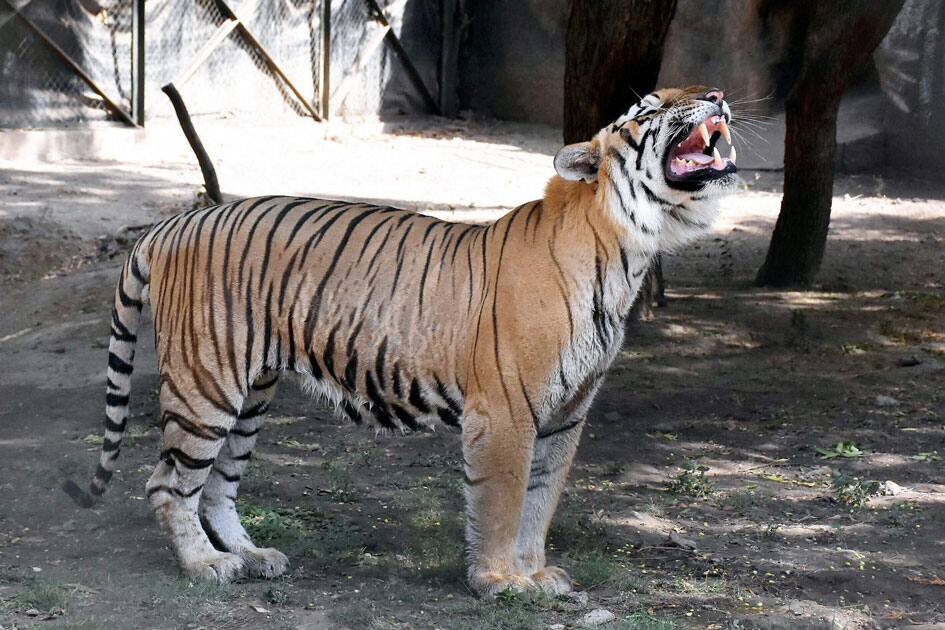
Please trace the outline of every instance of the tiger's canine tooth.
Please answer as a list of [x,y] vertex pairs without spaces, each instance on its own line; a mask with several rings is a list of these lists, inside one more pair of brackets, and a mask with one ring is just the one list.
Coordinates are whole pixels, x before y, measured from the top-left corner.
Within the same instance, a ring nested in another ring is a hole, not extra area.
[[726,142],[731,144],[731,136],[729,128],[727,124],[723,118],[718,124],[718,128]]
[[734,164],[736,163],[736,150],[734,146],[732,146],[730,150],[730,153],[728,158],[731,163]]
[[699,124],[698,130],[701,137],[705,146],[708,146],[710,142],[710,138],[707,127],[704,122]]
[[720,154],[717,148],[713,148],[713,167],[720,170],[725,168],[725,163],[722,159]]

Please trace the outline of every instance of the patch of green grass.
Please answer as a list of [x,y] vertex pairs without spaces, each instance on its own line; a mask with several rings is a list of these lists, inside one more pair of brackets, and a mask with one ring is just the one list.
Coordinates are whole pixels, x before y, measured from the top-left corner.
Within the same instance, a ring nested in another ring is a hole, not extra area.
[[[197,619],[213,622],[198,624],[210,627],[226,627],[236,612],[233,603],[238,593],[238,587],[232,584],[220,584],[202,581],[193,581],[183,578],[159,578],[148,583],[147,588],[151,595],[142,601],[144,605],[165,615],[167,624],[173,627],[182,627],[190,625]],[[131,587],[134,597],[140,597],[140,585]]]
[[328,485],[327,489],[331,494],[332,499],[341,503],[349,503],[357,501],[359,493],[352,476],[348,471],[344,463],[333,460],[327,460],[321,465]]
[[34,580],[23,590],[0,603],[0,609],[6,612],[23,611],[34,609],[43,614],[65,611],[76,600],[76,585],[63,585],[40,580]]
[[239,510],[241,523],[255,543],[259,545],[295,543],[309,535],[313,530],[324,528],[328,518],[322,513],[314,509],[300,506],[269,508],[239,500]]
[[539,593],[521,593],[513,591],[504,591],[496,596],[495,600],[484,599],[465,601],[448,612],[451,622],[448,627],[452,630],[481,630],[487,628],[491,630],[544,630],[551,623],[546,619],[547,613],[564,608],[560,603],[546,595]]
[[922,508],[917,504],[913,502],[904,502],[895,504],[883,512],[883,521],[890,526],[899,527],[906,527],[915,525],[922,517]]
[[274,485],[274,475],[270,468],[265,464],[257,460],[255,461],[251,460],[249,464],[242,474],[240,485],[240,491],[252,494],[256,494],[263,490],[267,490]]
[[610,587],[620,591],[630,591],[638,593],[646,593],[646,582],[638,577],[621,559],[614,554],[599,550],[590,550],[586,551],[568,551],[563,556],[563,560],[574,580],[583,588],[587,589],[604,586]]
[[646,612],[642,611],[622,619],[618,619],[615,623],[607,625],[608,630],[675,630],[680,627],[674,620],[667,618],[661,618],[653,616]]
[[667,490],[672,496],[706,499],[714,493],[714,483],[704,474],[710,469],[706,466],[697,464],[688,460],[682,467],[682,471],[672,478],[666,485]]
[[611,540],[602,512],[596,512],[576,514],[571,512],[565,512],[560,518],[553,520],[548,537],[552,547],[573,552],[599,550],[603,551],[607,549],[607,542]]
[[652,497],[639,507],[639,511],[643,513],[648,514],[657,518],[661,518],[665,516],[666,512],[666,504],[657,497]]
[[740,489],[729,493],[719,499],[719,504],[723,506],[727,506],[737,511],[743,511],[747,510],[756,504],[757,500],[757,496],[753,489]]

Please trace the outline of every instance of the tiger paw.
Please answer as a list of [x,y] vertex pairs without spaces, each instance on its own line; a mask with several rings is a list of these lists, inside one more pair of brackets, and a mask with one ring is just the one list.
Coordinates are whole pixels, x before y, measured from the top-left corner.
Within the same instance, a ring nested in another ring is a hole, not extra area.
[[521,575],[488,572],[470,571],[469,578],[469,584],[474,591],[481,596],[493,598],[500,593],[507,590],[518,592],[523,592],[531,590],[538,590],[538,585],[531,578]]
[[274,548],[255,548],[240,550],[240,555],[244,561],[245,569],[248,575],[255,577],[266,578],[272,578],[277,577],[285,573],[289,565],[289,561],[286,555]]
[[539,588],[547,594],[555,596],[569,594],[572,590],[572,583],[570,577],[567,572],[560,568],[555,566],[547,566],[531,575],[531,579],[536,583]]
[[187,560],[181,563],[183,572],[190,578],[219,583],[226,583],[241,576],[244,569],[244,559],[235,553],[217,552],[208,555]]

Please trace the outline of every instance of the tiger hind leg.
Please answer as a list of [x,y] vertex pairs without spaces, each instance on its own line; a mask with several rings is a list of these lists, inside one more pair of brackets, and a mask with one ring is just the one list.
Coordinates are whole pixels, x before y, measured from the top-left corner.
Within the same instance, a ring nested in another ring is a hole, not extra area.
[[227,582],[241,575],[244,569],[244,560],[240,555],[216,549],[208,538],[198,518],[198,505],[211,468],[235,418],[203,400],[183,401],[171,392],[171,388],[165,384],[161,392],[161,417],[163,428],[161,459],[155,468],[146,486],[148,499],[163,529],[169,534],[172,546],[182,571],[190,577],[210,581]]
[[264,415],[275,393],[278,375],[274,373],[266,373],[254,382],[235,424],[230,431],[211,469],[200,502],[200,519],[204,529],[213,545],[221,551],[235,553],[243,559],[246,572],[251,576],[269,578],[281,575],[288,569],[288,558],[277,549],[257,547],[242,525],[235,505],[240,479],[248,464],[260,429],[264,422]]

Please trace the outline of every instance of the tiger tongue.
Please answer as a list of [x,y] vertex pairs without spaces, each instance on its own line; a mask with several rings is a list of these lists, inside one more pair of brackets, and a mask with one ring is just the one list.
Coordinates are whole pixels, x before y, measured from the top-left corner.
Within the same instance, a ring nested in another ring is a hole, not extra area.
[[686,153],[681,155],[677,155],[674,157],[686,160],[690,160],[697,163],[705,165],[710,163],[714,160],[712,155],[706,155],[702,153],[693,153]]

